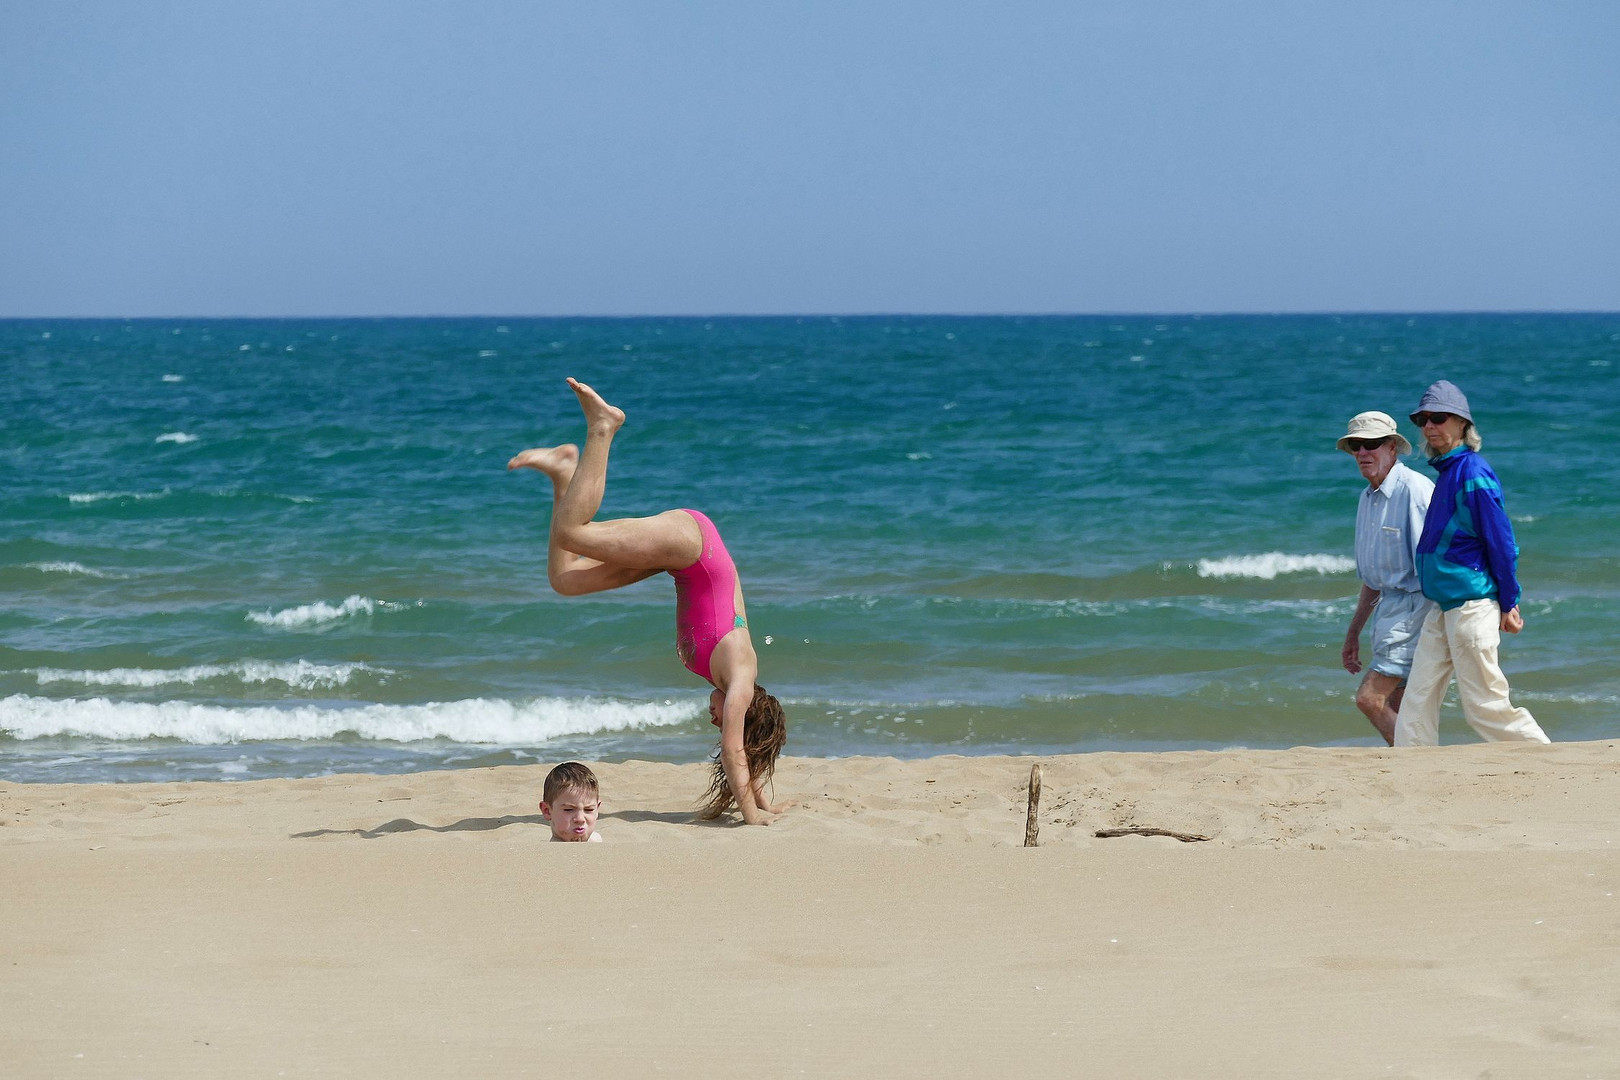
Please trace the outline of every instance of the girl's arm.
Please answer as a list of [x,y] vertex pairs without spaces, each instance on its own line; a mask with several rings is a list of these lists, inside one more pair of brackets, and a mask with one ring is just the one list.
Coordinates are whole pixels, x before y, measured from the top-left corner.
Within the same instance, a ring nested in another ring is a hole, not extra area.
[[773,818],[760,799],[756,798],[755,785],[751,777],[744,747],[744,718],[753,696],[753,684],[751,680],[737,680],[726,691],[721,728],[721,762],[734,798],[746,824],[753,825],[769,825]]
[[754,778],[752,782],[753,793],[756,804],[770,814],[779,815],[796,804],[795,800],[786,800],[780,804],[771,804],[765,799],[759,778]]

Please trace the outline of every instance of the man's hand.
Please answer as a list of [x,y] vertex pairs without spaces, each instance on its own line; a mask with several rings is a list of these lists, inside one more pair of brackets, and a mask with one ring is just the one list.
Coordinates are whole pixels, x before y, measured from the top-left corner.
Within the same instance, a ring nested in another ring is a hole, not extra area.
[[1524,627],[1524,621],[1518,607],[1517,606],[1501,614],[1500,628],[1503,633],[1518,634]]
[[1361,672],[1363,666],[1359,658],[1359,635],[1352,637],[1347,637],[1341,651],[1341,659],[1344,669],[1351,674],[1357,674]]

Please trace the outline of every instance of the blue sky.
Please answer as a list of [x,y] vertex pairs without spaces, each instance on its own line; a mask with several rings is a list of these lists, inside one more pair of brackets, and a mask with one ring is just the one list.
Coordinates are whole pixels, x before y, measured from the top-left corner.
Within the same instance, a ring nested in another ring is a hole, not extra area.
[[729,3],[4,1],[0,19],[0,316],[52,316],[1508,310],[1620,310],[1620,5],[1608,3],[976,3]]

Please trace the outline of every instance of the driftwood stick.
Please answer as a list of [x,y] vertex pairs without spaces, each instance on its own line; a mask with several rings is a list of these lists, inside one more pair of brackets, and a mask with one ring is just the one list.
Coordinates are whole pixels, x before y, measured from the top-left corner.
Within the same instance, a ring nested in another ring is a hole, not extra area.
[[1042,784],[1042,766],[1037,762],[1031,768],[1028,791],[1028,805],[1024,843],[1025,847],[1038,846],[1038,809]]
[[1096,831],[1094,835],[1100,838],[1110,838],[1130,835],[1163,836],[1171,837],[1183,842],[1210,841],[1210,836],[1180,832],[1151,826],[1131,826]]

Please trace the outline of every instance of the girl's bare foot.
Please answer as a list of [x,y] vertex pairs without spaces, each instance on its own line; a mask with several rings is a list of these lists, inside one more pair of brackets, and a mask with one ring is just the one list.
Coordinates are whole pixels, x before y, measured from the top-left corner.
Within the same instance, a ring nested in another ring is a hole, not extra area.
[[521,468],[531,468],[541,472],[554,479],[560,479],[566,482],[572,475],[579,459],[579,448],[576,444],[568,443],[553,447],[529,449],[521,452],[510,459],[507,466],[509,470]]
[[568,377],[567,382],[578,398],[585,415],[588,431],[597,431],[607,435],[615,432],[625,422],[625,413],[620,409],[607,403],[594,389],[572,377]]

